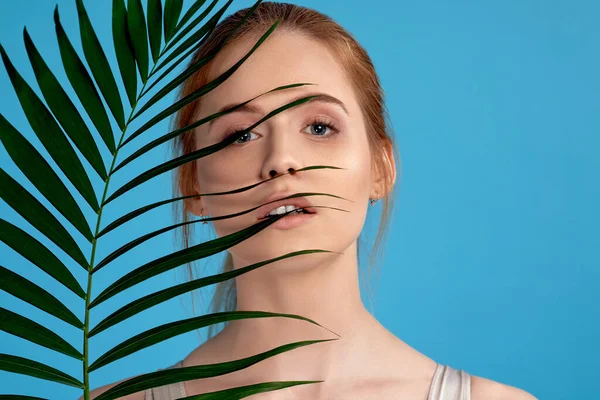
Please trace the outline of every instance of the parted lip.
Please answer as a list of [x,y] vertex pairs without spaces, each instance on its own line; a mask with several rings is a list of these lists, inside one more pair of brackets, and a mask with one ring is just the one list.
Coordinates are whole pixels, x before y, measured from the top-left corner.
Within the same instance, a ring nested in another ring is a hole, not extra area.
[[279,200],[292,195],[296,193],[292,192],[288,193],[283,193],[279,192],[273,194],[266,199],[266,202],[274,201],[272,203],[266,204],[258,209],[256,213],[258,221],[264,219],[269,212],[273,210],[282,206],[288,205],[292,205],[298,208],[302,208],[311,213],[316,213],[316,210],[313,208],[311,203],[304,197],[296,197],[287,199]]

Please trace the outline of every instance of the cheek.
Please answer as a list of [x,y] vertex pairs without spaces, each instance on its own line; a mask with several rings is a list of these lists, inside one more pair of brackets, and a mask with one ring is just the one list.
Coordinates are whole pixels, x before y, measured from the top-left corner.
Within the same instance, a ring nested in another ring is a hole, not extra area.
[[[198,185],[202,193],[214,193],[231,191],[251,184],[249,177],[244,178],[243,173],[239,173],[240,169],[230,164],[223,161],[217,157],[208,156],[196,162],[195,172]],[[233,194],[210,196],[203,197],[202,202],[208,213],[214,215],[231,213],[239,211],[239,203],[244,201],[247,192]]]
[[[368,209],[368,201],[371,183],[371,157],[368,148],[368,141],[364,140],[348,140],[338,149],[325,154],[318,164],[326,164],[345,168],[345,170],[327,172],[323,173],[326,179],[318,179],[318,187],[316,191],[340,196],[350,201],[332,199],[323,197],[315,197],[315,202],[322,202],[328,205],[348,211],[325,210],[319,237],[326,244],[337,250],[343,249],[357,239],[364,225]],[[354,132],[358,138],[361,133],[367,135],[363,132]]]
[[371,156],[368,142],[366,138],[366,133],[357,131],[351,141],[350,140],[345,151],[341,154],[341,158],[335,160],[343,167],[348,169],[339,175],[344,175],[344,185],[348,186],[348,192],[352,194],[352,200],[359,203],[365,195],[368,199],[371,179]]
[[346,206],[344,208],[352,212],[352,219],[354,224],[358,223],[363,224],[366,213],[370,187],[371,174],[370,169],[370,159],[363,150],[350,156],[344,166],[349,170],[344,172],[345,177],[343,184],[343,192],[342,196],[353,201],[353,203],[345,202]]
[[[195,163],[195,173],[203,192],[209,192],[220,191],[224,188],[228,188],[235,189],[230,185],[235,184],[235,178],[241,176],[238,172],[239,168],[230,157],[226,156],[227,149],[223,149],[214,153],[196,160]],[[199,129],[196,131],[195,144],[195,151],[215,144],[219,142],[218,138],[214,139],[208,137],[204,129]]]

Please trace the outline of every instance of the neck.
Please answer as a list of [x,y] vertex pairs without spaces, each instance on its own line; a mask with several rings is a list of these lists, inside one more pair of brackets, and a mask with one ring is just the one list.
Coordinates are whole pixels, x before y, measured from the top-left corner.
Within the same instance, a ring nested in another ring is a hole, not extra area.
[[[233,320],[222,331],[207,343],[214,342],[220,350],[219,360],[228,361],[249,357],[289,343],[308,340],[337,339],[332,341],[307,345],[279,354],[243,370],[244,379],[252,382],[283,380],[325,380],[329,382],[354,375],[364,378],[366,364],[390,350],[390,344],[394,337],[364,307],[360,295],[355,241],[343,254],[321,253],[293,257],[270,264],[236,278],[237,300],[236,311],[262,311],[293,314],[311,319],[327,329],[302,320],[280,317]],[[250,264],[234,258],[234,269]],[[339,334],[339,338],[326,329]]]

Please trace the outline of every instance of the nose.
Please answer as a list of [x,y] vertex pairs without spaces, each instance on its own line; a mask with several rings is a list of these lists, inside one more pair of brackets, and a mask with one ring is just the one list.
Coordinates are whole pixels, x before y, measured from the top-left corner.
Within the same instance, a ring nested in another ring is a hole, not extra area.
[[290,137],[286,135],[286,130],[290,128],[283,127],[280,123],[277,130],[273,130],[267,139],[271,143],[267,150],[267,155],[263,164],[262,175],[263,180],[270,179],[287,172],[291,174],[295,173],[297,169],[301,168],[297,153],[294,149],[293,141]]
[[[270,170],[269,173],[269,177],[272,178],[276,177],[278,174],[276,170]],[[288,173],[293,174],[295,173],[295,169],[290,167],[287,171]]]

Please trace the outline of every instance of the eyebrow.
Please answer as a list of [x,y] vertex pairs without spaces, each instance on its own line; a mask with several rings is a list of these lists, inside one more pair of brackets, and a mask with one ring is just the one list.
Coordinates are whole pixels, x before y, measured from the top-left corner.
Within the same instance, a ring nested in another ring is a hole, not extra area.
[[[326,103],[335,105],[339,107],[348,115],[350,114],[342,101],[333,96],[323,93],[315,93],[301,94],[291,99],[290,103],[306,97],[315,96],[320,96],[318,97],[314,97],[295,107],[302,106],[311,103]],[[209,132],[212,124],[221,118],[234,113],[245,112],[259,114],[266,114],[263,109],[255,105],[248,103],[238,108],[230,113],[211,120],[208,125]],[[231,103],[220,108],[218,113],[224,112],[238,105],[240,103]]]

